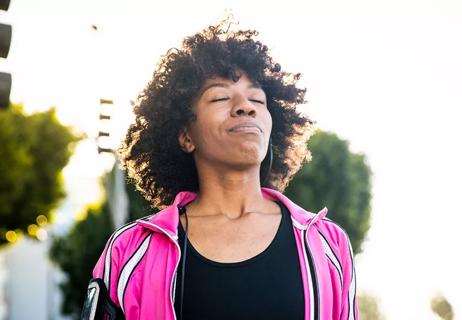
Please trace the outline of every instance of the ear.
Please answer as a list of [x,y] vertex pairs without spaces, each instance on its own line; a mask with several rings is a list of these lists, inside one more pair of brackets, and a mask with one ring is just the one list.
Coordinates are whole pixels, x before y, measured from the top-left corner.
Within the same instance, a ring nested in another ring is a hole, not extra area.
[[186,129],[182,128],[179,133],[178,139],[180,147],[184,152],[189,153],[193,152],[195,149],[195,147],[190,136],[189,135]]

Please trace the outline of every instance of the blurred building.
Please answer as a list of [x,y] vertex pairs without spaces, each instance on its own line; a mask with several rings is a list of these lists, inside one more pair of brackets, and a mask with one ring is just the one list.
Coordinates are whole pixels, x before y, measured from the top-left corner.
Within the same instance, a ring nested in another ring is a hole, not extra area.
[[7,320],[21,320],[25,319],[44,320],[64,320],[69,318],[60,315],[61,295],[59,284],[63,279],[63,275],[56,267],[52,265],[48,257],[48,251],[51,244],[50,238],[44,241],[36,241],[23,237],[18,242],[0,251],[0,319]]

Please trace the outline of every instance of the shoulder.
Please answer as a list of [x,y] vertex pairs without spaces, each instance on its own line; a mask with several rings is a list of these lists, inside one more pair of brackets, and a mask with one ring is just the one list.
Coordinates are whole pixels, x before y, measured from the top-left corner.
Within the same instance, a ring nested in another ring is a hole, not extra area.
[[335,253],[337,256],[347,258],[352,258],[353,254],[349,237],[347,232],[337,223],[330,219],[326,218],[322,218],[315,224],[315,228],[319,234],[324,245],[328,245]]
[[107,242],[107,248],[108,252],[111,256],[111,260],[116,261],[123,261],[129,259],[137,250],[154,232],[143,227],[139,225],[136,221],[133,221],[128,223],[114,231],[110,237]]

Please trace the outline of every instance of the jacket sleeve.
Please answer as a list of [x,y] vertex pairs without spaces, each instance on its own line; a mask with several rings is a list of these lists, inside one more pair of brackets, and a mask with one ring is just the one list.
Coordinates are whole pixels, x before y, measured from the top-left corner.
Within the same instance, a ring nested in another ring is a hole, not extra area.
[[109,295],[111,302],[119,306],[119,303],[117,297],[117,281],[119,273],[119,251],[116,245],[115,240],[115,233],[109,239],[93,270],[92,276],[93,280],[94,278],[101,279],[104,283]]
[[358,311],[358,307],[356,293],[356,276],[354,258],[352,247],[349,238],[345,231],[341,230],[339,238],[340,251],[343,273],[343,283],[340,319],[343,320],[359,320]]
[[114,234],[107,242],[105,247],[95,266],[88,286],[86,298],[82,310],[81,319],[90,320],[108,319],[109,320],[124,319],[123,313],[118,302],[116,289],[117,287],[114,279],[117,279],[118,269],[116,249],[114,251],[113,244]]

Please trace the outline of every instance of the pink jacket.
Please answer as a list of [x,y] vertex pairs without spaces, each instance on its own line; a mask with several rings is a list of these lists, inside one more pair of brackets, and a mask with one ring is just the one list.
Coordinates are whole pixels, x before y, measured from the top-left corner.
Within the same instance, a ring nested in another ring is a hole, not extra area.
[[[181,254],[178,239],[177,231],[179,220],[178,205],[184,205],[196,197],[196,192],[179,192],[172,205],[152,216],[146,217],[126,225],[113,233],[93,271],[93,277],[103,279],[113,302],[122,309],[127,320],[144,319],[176,319],[174,304],[177,271]],[[347,234],[337,225],[325,217],[328,210],[326,207],[316,214],[306,211],[295,204],[281,193],[268,188],[261,188],[264,198],[280,201],[287,207],[291,214],[302,274],[305,303],[305,320],[329,320],[333,319],[346,320],[358,319],[358,310],[356,298],[356,283],[352,250]]]

